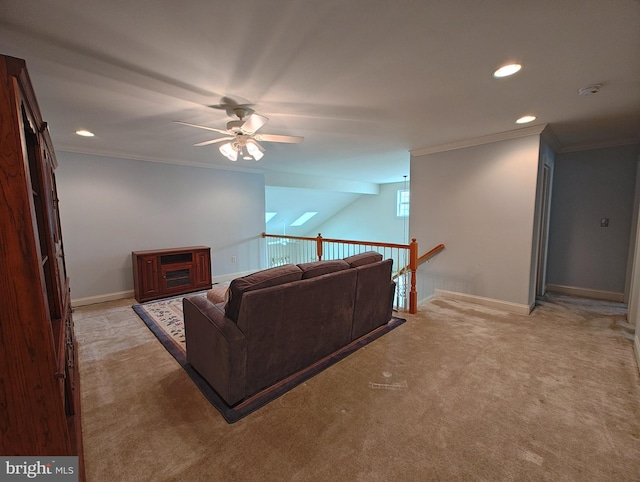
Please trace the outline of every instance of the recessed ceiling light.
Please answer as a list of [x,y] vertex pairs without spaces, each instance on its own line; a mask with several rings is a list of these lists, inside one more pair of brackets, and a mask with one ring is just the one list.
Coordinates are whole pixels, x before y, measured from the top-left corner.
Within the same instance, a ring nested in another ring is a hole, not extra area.
[[512,64],[508,64],[501,67],[496,70],[493,74],[494,77],[499,78],[510,76],[516,73],[521,70],[522,66],[519,64],[514,63]]
[[78,130],[77,129],[76,134],[85,137],[94,137],[94,133],[91,132],[87,130]]
[[536,120],[536,116],[531,115],[527,115],[522,117],[517,120],[516,121],[517,124],[522,124],[531,122],[535,120]]

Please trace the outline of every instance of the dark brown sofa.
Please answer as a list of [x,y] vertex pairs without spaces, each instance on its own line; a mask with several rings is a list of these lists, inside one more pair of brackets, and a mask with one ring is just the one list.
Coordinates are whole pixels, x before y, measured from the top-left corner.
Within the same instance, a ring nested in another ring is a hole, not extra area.
[[392,259],[382,260],[380,253],[366,252],[345,259],[283,266],[264,270],[232,281],[229,287],[227,303],[213,303],[203,296],[184,297],[183,303],[187,356],[189,363],[229,405],[233,405],[316,362],[369,332],[385,324],[391,319],[395,284],[391,279]]

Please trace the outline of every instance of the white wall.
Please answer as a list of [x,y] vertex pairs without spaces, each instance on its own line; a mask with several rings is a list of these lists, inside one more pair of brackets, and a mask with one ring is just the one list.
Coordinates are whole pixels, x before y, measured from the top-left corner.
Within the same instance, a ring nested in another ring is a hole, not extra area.
[[[638,145],[631,145],[558,154],[555,163],[549,246],[548,284],[590,290],[597,292],[618,294],[621,298],[625,291],[630,241],[635,226],[632,226],[638,151]],[[601,218],[609,218],[609,228],[600,227]]]
[[527,310],[536,300],[532,297],[533,241],[535,237],[535,220],[540,138],[540,133],[462,148],[411,156],[411,203],[410,236],[417,238],[421,246],[433,246],[443,242],[446,246],[445,250],[419,269],[418,291],[420,299],[425,299],[439,289],[514,305],[516,309]]
[[[640,370],[640,243],[636,242],[630,262],[632,266],[631,271],[630,287],[628,311],[628,322],[635,326],[634,346],[634,350],[638,367]],[[636,218],[636,222],[635,229],[636,239],[640,239],[640,218]],[[639,207],[636,199],[636,209]]]
[[[72,300],[106,297],[133,289],[131,252],[138,250],[204,245],[212,247],[212,270],[213,276],[259,269],[262,261],[260,236],[264,229],[264,175],[103,157],[57,152],[59,166],[56,172],[67,269],[71,277]],[[231,256],[236,256],[236,263],[231,263]]]
[[380,185],[379,194],[364,194],[324,223],[316,227],[305,235],[313,237],[319,232],[323,237],[364,241],[399,243],[407,243],[408,219],[396,217],[396,190],[405,188],[405,183],[390,183]]

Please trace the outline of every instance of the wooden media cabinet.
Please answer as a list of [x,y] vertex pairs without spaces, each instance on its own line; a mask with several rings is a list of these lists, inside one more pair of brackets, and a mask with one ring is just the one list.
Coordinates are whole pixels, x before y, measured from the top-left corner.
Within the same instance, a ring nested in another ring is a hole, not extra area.
[[135,300],[142,302],[195,291],[208,289],[212,288],[210,253],[210,248],[205,246],[188,247],[156,250],[138,251],[132,253]]

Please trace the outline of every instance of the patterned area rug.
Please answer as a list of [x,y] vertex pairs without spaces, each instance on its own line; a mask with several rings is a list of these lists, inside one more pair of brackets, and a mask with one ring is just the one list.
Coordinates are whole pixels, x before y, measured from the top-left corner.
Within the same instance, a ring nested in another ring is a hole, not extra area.
[[[223,416],[229,424],[237,421],[284,394],[295,387],[378,338],[404,323],[405,319],[394,317],[386,324],[356,340],[305,369],[300,371],[233,406],[229,406],[217,393],[197,372],[187,361],[184,331],[182,302],[183,296],[149,302],[132,306],[133,309],[162,344],[182,367],[209,401]],[[194,296],[207,296],[205,292]]]
[[[186,345],[184,332],[183,313],[183,296],[149,302],[133,306],[134,311],[143,319],[148,326],[150,321],[160,331],[164,337],[168,337],[177,348],[186,353]],[[198,296],[206,296],[202,294]]]

